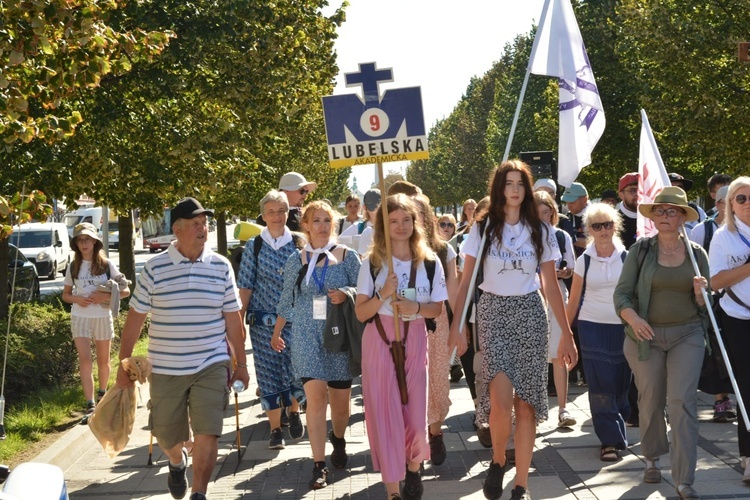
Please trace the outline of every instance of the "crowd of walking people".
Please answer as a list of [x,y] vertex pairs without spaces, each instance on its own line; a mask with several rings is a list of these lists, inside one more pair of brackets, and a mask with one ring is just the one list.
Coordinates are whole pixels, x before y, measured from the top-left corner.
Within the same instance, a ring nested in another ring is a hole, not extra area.
[[[736,382],[746,401],[750,400],[750,365],[741,361],[750,325],[750,177],[713,176],[708,187],[716,206],[705,212],[687,199],[692,182],[676,173],[651,203],[638,203],[638,173],[623,174],[616,191],[593,203],[585,186],[577,182],[561,191],[552,179],[533,179],[529,166],[511,159],[493,169],[486,198],[463,202],[461,214],[436,214],[427,197],[413,184],[398,181],[385,194],[376,189],[345,199],[346,214],[338,213],[327,200],[304,201],[318,186],[297,173],[289,173],[259,202],[263,231],[245,243],[236,279],[228,260],[205,247],[208,211],[192,198],[183,199],[171,212],[177,240],[167,252],[149,261],[136,286],[123,334],[120,358],[129,357],[146,315],[150,313],[149,357],[154,365],[150,404],[153,434],[169,458],[168,489],[174,498],[184,498],[188,489],[184,443],[191,439],[194,476],[191,499],[205,499],[207,472],[216,457],[216,440],[232,382],[248,385],[242,323],[248,327],[261,405],[268,419],[270,449],[281,449],[307,434],[312,460],[309,489],[323,489],[332,481],[327,464],[344,469],[348,462],[346,443],[352,385],[360,375],[372,467],[380,473],[388,500],[423,498],[422,471],[426,460],[437,466],[447,459],[442,427],[449,412],[451,366],[460,360],[475,406],[475,426],[482,444],[493,449],[482,488],[486,499],[499,499],[507,487],[515,500],[531,499],[529,479],[537,425],[549,418],[551,393],[556,394],[558,427],[579,425],[567,408],[569,378],[586,385],[601,462],[616,462],[629,446],[627,425],[639,427],[645,483],[661,483],[660,456],[669,454],[678,498],[699,499],[695,486],[698,429],[697,390],[715,393],[714,421],[736,420],[732,385],[717,373],[704,381],[706,359],[722,362],[706,349],[717,342],[708,314],[715,310]],[[742,419],[738,419],[739,455],[750,462],[750,437]],[[636,238],[637,214],[654,224],[654,236]],[[82,259],[91,260],[89,233],[81,231]],[[516,466],[514,485],[505,484],[504,477],[511,465]],[[132,383],[121,369],[116,382],[124,388]],[[94,381],[84,381],[88,398]],[[750,484],[750,464],[742,479]],[[333,448],[327,460],[326,442]]]

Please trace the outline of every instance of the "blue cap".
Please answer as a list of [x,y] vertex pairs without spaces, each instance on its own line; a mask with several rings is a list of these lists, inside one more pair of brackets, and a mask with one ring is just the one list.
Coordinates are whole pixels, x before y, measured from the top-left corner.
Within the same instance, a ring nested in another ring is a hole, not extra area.
[[585,187],[581,183],[573,182],[570,186],[566,188],[561,198],[562,202],[575,202],[578,198],[589,195]]

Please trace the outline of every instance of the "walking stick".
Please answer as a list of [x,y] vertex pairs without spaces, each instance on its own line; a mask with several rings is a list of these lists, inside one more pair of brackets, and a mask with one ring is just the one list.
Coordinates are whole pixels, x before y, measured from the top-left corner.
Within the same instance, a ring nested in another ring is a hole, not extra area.
[[[401,401],[404,406],[408,403],[408,392],[406,383],[405,366],[405,347],[401,338],[397,301],[397,295],[394,291],[391,304],[393,311],[395,340],[391,342],[390,349],[394,364]],[[387,198],[385,186],[382,162],[377,162],[379,182],[381,194],[381,208],[383,217],[383,225],[386,247],[386,252],[389,272],[393,272],[393,264],[390,237],[388,229],[388,221]]]
[[241,436],[239,416],[239,411],[238,394],[235,390],[234,398],[235,396],[235,408],[236,430],[236,439],[238,455],[237,454],[238,460],[238,464],[241,460]]
[[[712,309],[707,290],[703,287],[702,292],[704,301],[707,306],[708,314],[713,328],[716,334],[717,341],[721,351],[735,396],[747,430],[750,431],[750,421],[736,380],[733,371],[727,352],[722,339],[719,327]],[[684,224],[681,228],[683,238],[688,246],[688,253],[696,276],[701,277],[697,262],[690,246],[689,239]]]
[[150,433],[150,438],[148,451],[148,455],[147,466],[152,466],[153,464],[152,460],[153,446],[153,435],[154,434]]

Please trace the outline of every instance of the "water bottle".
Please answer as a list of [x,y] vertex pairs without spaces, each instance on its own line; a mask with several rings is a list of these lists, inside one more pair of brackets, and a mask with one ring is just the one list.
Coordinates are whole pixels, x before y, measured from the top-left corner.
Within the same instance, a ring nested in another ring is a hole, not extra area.
[[233,382],[232,386],[233,390],[237,393],[239,393],[243,392],[246,388],[244,384],[241,380],[238,379]]

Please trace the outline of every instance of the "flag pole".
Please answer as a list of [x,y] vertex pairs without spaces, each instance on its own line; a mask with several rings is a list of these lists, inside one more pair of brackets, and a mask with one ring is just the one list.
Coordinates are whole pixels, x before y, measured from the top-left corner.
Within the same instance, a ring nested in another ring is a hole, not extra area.
[[[750,432],[750,421],[736,380],[721,335],[720,330],[713,311],[707,290],[702,287],[702,293],[710,321],[716,335],[718,343],[737,402],[745,424],[746,429]],[[659,171],[665,180],[665,185],[671,185],[671,182],[666,174],[666,169],[655,141],[645,110],[641,109],[641,116],[645,125],[647,135],[659,167]],[[681,233],[684,239],[688,249],[688,254],[692,264],[694,271],[696,277],[702,277],[701,273],[691,247],[687,232],[683,224],[681,227]]]

